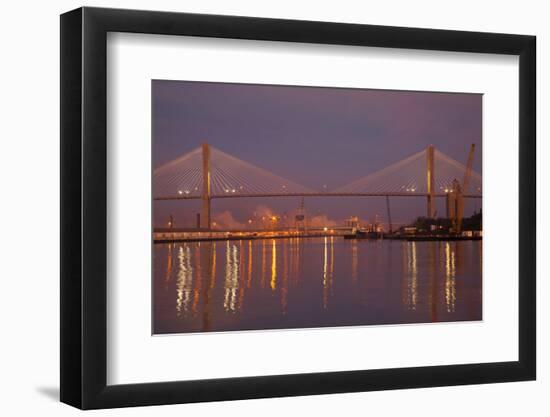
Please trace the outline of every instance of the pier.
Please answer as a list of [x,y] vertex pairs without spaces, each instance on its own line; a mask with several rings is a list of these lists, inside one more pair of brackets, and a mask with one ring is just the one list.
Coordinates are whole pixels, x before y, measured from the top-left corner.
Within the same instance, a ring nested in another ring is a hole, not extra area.
[[293,229],[269,230],[224,231],[208,230],[184,230],[176,231],[168,229],[162,230],[157,230],[153,232],[153,239],[154,243],[166,243],[192,241],[210,241],[233,240],[273,239],[282,238],[307,238],[330,237],[343,237],[350,234],[351,230],[347,228],[321,228],[317,229],[313,228],[306,231]]

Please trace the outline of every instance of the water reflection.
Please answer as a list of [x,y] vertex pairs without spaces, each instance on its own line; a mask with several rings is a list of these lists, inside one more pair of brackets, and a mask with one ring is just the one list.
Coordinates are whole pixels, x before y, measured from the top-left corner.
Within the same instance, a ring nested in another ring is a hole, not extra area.
[[451,244],[448,242],[445,243],[445,293],[446,307],[448,312],[452,312],[455,310],[456,294],[456,256],[454,248],[455,247],[451,248]]
[[167,265],[166,269],[165,280],[166,282],[170,281],[172,277],[173,261],[173,246],[175,246],[171,243],[167,245]]
[[271,277],[270,286],[272,290],[276,290],[277,284],[277,247],[275,241],[275,239],[272,240],[271,261]]
[[226,311],[235,311],[236,300],[237,291],[238,287],[239,267],[237,260],[237,256],[238,250],[235,244],[228,241],[226,245],[226,260],[225,283],[224,287],[225,291],[224,300],[224,307]]
[[251,287],[252,279],[252,241],[248,241],[248,268],[247,266],[248,274],[247,287],[249,288]]
[[[333,238],[324,237],[324,250],[323,273],[323,309],[327,310],[328,306],[328,301],[332,286],[333,275],[334,267],[334,242]],[[330,253],[328,244],[330,238]]]
[[156,333],[299,327],[316,327],[345,325],[477,320],[481,319],[481,254],[482,246],[480,242],[432,242],[352,241],[331,237],[315,239],[280,239],[169,244],[155,246],[155,263],[154,320]]
[[188,306],[192,289],[193,273],[193,269],[191,265],[191,258],[189,246],[180,246],[178,253],[179,267],[177,283],[177,305],[176,309],[179,316],[182,312],[182,309],[185,313],[188,309]]
[[[193,313],[196,313],[200,295],[202,284],[202,262],[196,262],[196,277],[194,289],[193,294],[193,300],[192,309]],[[203,252],[201,250],[200,244],[195,247],[195,259],[199,258]]]
[[437,246],[436,242],[427,242],[428,267],[427,265],[431,292],[430,290],[430,303],[431,321],[434,322],[440,321],[438,320],[439,294],[439,283],[438,268],[436,262],[437,259],[436,254]]
[[264,240],[262,240],[262,288],[265,288],[265,266],[266,248],[266,241]]
[[212,242],[214,243],[211,243],[211,271],[210,288],[214,288],[215,284],[216,272],[216,242]]
[[357,240],[354,239],[351,244],[352,258],[351,274],[352,280],[355,284],[357,281],[358,257],[358,253]]
[[416,249],[417,242],[403,242],[404,247],[403,252],[405,266],[403,268],[404,275],[405,291],[403,302],[406,307],[411,310],[416,310],[418,295],[418,273]]
[[237,303],[239,309],[243,304],[244,300],[245,286],[246,288],[245,281],[245,276],[246,278],[244,267],[244,260],[243,241],[239,241],[239,251],[238,249],[239,257],[239,268],[242,272],[238,278],[238,288],[239,286],[238,295],[238,301]]
[[204,258],[201,257],[207,267],[207,272],[206,276],[209,276],[209,284],[204,287],[203,298],[202,331],[209,331],[211,327],[210,307],[211,291],[215,287],[216,269],[216,242],[208,242],[204,244],[205,248],[203,252]]
[[288,276],[289,272],[288,267],[288,254],[290,241],[288,244],[283,245],[283,262],[282,275],[281,296],[280,295],[281,310],[283,315],[286,314],[287,305],[288,283]]

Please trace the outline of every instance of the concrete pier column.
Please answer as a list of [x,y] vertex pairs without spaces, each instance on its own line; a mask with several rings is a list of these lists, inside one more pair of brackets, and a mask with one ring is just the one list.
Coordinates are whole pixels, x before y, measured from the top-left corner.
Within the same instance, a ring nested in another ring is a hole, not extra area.
[[434,149],[433,145],[429,145],[426,150],[427,158],[427,218],[434,218],[434,207],[435,203],[434,198]]
[[202,175],[203,179],[202,194],[202,206],[201,227],[205,229],[210,230],[211,226],[211,186],[210,163],[210,149],[208,144],[205,142],[202,146]]

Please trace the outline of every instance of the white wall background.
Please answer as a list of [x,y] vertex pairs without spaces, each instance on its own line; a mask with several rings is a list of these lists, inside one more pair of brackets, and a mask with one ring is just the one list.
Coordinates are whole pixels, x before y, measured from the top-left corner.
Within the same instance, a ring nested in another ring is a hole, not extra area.
[[[2,284],[0,296],[0,319],[2,335],[0,346],[0,409],[4,415],[75,415],[78,411],[57,402],[58,391],[59,229],[59,14],[83,4],[75,1],[61,0],[54,3],[33,1],[4,3],[2,7],[0,85],[0,182],[2,201],[0,208],[0,277]],[[538,258],[542,259],[550,248],[550,223],[539,214],[550,209],[550,195],[543,185],[550,181],[550,168],[541,166],[550,156],[550,152],[542,138],[549,133],[549,125],[543,116],[550,89],[544,72],[549,73],[550,31],[544,2],[534,0],[514,1],[464,1],[457,3],[425,0],[368,2],[305,0],[259,2],[254,0],[150,1],[145,0],[99,1],[88,0],[86,5],[95,6],[257,16],[436,28],[533,34],[538,36],[539,237]],[[550,342],[550,328],[545,323],[550,316],[550,302],[545,304],[544,294],[550,290],[550,284],[544,279],[550,272],[550,266],[539,261],[538,309],[539,317],[539,377],[537,382],[305,397],[98,411],[98,415],[179,415],[183,413],[196,416],[225,414],[223,416],[273,415],[305,413],[319,415],[349,414],[446,416],[483,415],[549,415],[550,407],[546,399],[550,386],[550,366],[545,354]]]

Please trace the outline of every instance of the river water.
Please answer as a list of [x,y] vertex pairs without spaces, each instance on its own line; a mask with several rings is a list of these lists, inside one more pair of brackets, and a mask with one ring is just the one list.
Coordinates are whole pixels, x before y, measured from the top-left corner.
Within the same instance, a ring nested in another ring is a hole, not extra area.
[[154,244],[153,330],[154,334],[219,331],[325,327],[344,326],[482,320],[482,241],[434,242],[412,242],[385,240],[345,240],[339,237],[308,239],[278,239]]

